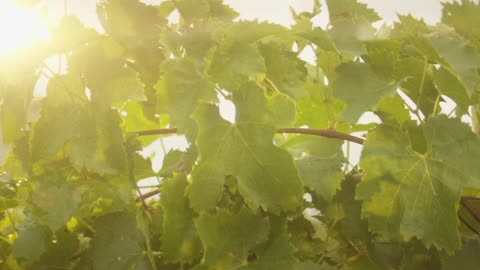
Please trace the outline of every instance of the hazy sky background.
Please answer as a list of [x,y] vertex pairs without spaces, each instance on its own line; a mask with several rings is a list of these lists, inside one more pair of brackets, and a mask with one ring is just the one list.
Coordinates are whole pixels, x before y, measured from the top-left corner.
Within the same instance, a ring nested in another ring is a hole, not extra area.
[[[313,4],[313,0],[223,0],[228,4],[238,11],[243,19],[253,19],[266,20],[277,23],[288,25],[292,23],[289,7],[294,7],[297,11],[310,10]],[[403,15],[410,13],[417,17],[422,17],[429,23],[435,23],[440,18],[441,6],[441,2],[451,2],[454,0],[360,0],[376,10],[386,21],[390,22],[396,19],[396,12]],[[100,0],[68,0],[68,10],[81,18],[88,25],[98,28],[99,24],[95,14],[96,4]],[[64,0],[47,0],[50,15],[54,18],[60,18],[63,14],[63,6]],[[328,19],[324,0],[322,0],[324,11],[315,21],[320,25],[325,25]],[[145,0],[142,2],[154,4],[162,2],[161,0]]]
[[[225,0],[223,1],[231,6],[240,13],[240,19],[257,19],[261,21],[265,20],[287,26],[293,23],[289,7],[293,7],[296,11],[310,11],[313,5],[313,0]],[[441,14],[441,2],[453,2],[453,0],[360,0],[360,2],[366,3],[372,8],[376,10],[388,25],[397,19],[396,13],[403,15],[411,14],[415,17],[422,18],[429,24],[435,24],[440,20]],[[68,13],[76,15],[87,25],[101,31],[101,27],[96,15],[96,5],[100,0],[67,0]],[[50,21],[54,22],[63,16],[64,12],[64,0],[47,0],[49,17]],[[174,136],[162,138],[167,151],[172,148],[178,148],[183,149],[187,146],[184,137]],[[152,159],[155,169],[159,169],[161,165],[163,158],[160,141],[159,140],[146,149],[146,153],[159,152]],[[328,24],[328,13],[325,0],[321,0],[322,4],[322,13],[314,19],[315,24],[324,27]],[[357,163],[360,155],[361,147],[351,143],[351,149],[350,160],[353,164]],[[232,117],[234,109],[232,105],[221,105],[220,111],[228,118]],[[308,61],[313,61],[313,54],[308,52],[302,55]],[[158,4],[163,0],[144,0],[143,2],[151,4]],[[372,117],[366,117],[367,120],[371,121]]]

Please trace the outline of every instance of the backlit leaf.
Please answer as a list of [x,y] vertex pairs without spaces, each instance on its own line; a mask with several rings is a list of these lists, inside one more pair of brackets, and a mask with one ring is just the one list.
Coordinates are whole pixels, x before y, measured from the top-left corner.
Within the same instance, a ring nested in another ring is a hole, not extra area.
[[360,164],[365,171],[366,175],[359,186],[356,197],[364,201],[362,213],[364,217],[368,218],[371,229],[387,238],[394,238],[399,235],[407,239],[416,237],[424,242],[428,246],[433,245],[438,248],[452,253],[460,244],[456,211],[458,207],[460,195],[464,188],[478,188],[480,184],[480,170],[473,164],[480,156],[480,141],[470,130],[468,126],[455,119],[449,119],[445,117],[436,117],[426,122],[422,127],[427,144],[428,151],[424,154],[420,154],[414,151],[410,145],[408,134],[394,127],[385,125],[379,127],[368,135]]
[[378,77],[369,65],[357,62],[351,62],[342,65],[337,69],[338,77],[332,86],[334,95],[338,98],[346,102],[347,105],[341,116],[345,119],[352,122],[356,122],[363,112],[376,108],[384,96],[391,96],[395,93],[397,86],[396,82],[388,81]]

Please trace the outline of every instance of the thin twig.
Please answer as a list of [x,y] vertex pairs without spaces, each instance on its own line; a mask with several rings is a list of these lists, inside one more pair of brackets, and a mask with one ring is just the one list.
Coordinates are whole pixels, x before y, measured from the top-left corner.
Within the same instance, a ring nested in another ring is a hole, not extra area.
[[463,196],[461,200],[461,204],[479,223],[480,221],[480,211],[479,211],[474,207],[472,206],[468,200],[464,197]]
[[138,202],[143,201],[147,199],[160,193],[160,190],[159,189],[155,189],[153,190],[148,192],[140,195],[140,196],[137,197],[136,201]]
[[459,214],[458,213],[459,218],[466,227],[470,229],[470,230],[478,235],[480,235],[480,232],[477,230],[471,225]]
[[135,131],[129,133],[135,134],[139,136],[158,135],[172,134],[176,134],[177,133],[177,129],[175,128],[166,128],[162,129],[155,129],[151,130]]
[[[277,133],[301,134],[321,136],[323,137],[334,138],[349,141],[359,144],[363,144],[365,140],[364,138],[358,137],[345,133],[340,132],[333,129],[321,129],[299,128],[285,128],[277,130]],[[135,134],[139,136],[158,135],[174,134],[178,132],[176,128],[166,128],[164,129],[159,129],[138,131],[134,131],[129,133]]]
[[359,144],[363,144],[365,140],[364,138],[358,137],[345,133],[339,132],[333,129],[320,129],[300,128],[285,128],[277,130],[278,133],[283,133],[304,134],[313,135],[339,139],[348,141],[353,142]]

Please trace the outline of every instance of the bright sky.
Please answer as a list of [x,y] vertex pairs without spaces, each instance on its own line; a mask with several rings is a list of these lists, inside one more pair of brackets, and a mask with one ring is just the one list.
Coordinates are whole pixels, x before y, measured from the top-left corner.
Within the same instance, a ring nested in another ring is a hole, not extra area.
[[[254,19],[267,20],[285,25],[289,25],[292,21],[290,14],[289,5],[300,11],[305,10],[310,10],[313,4],[313,0],[224,0],[224,2],[230,5],[240,13],[242,18],[247,19]],[[403,14],[411,13],[416,17],[421,17],[430,23],[435,23],[440,18],[441,2],[451,2],[454,0],[360,0],[376,10],[384,19],[390,22],[396,18],[396,13]],[[93,27],[99,28],[99,24],[96,18],[95,11],[97,0],[68,0],[68,10],[82,18],[85,23]],[[63,14],[63,6],[64,0],[46,0],[49,7],[49,13],[52,18],[60,18]],[[324,25],[327,21],[328,15],[325,11],[317,20],[320,25]],[[162,0],[144,0],[143,2],[154,4],[162,2]],[[320,1],[324,4],[325,0]]]
[[26,45],[35,40],[48,38],[48,29],[46,24],[42,24],[40,14],[34,10],[29,10],[23,9],[6,0],[0,0],[0,55],[13,51]]

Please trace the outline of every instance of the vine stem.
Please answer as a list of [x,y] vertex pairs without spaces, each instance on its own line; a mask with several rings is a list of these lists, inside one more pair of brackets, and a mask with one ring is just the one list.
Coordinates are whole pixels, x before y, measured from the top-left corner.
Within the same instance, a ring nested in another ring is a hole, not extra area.
[[[300,128],[283,128],[277,130],[277,133],[294,134],[300,134],[321,136],[323,137],[339,139],[352,142],[359,144],[363,144],[366,139],[337,131],[334,129],[322,129]],[[158,129],[138,131],[129,132],[139,136],[158,135],[175,134],[179,131],[175,128],[166,128],[162,129]]]
[[140,193],[136,200],[138,202],[143,201],[160,193],[160,189],[156,188],[156,189],[150,191],[146,193],[140,195]]
[[476,208],[471,205],[467,198],[463,197],[462,197],[461,201],[461,205],[478,221],[480,221],[480,213]]
[[469,224],[465,218],[464,218],[459,214],[458,213],[459,218],[466,227],[470,229],[470,230],[478,235],[480,235],[480,232],[473,227],[473,226]]

